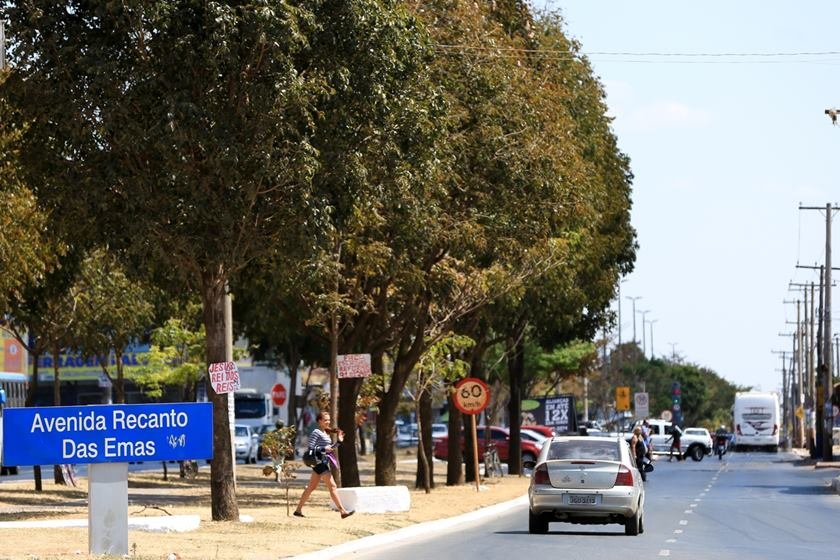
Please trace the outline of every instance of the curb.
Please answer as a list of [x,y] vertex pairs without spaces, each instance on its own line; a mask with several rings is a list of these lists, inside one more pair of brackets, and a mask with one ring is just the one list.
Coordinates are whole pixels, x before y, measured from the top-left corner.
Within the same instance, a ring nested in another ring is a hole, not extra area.
[[516,507],[528,504],[527,494],[515,499],[454,517],[421,523],[385,533],[365,537],[313,552],[291,557],[288,560],[325,560],[345,556],[350,554],[422,535],[478,520],[500,515]]

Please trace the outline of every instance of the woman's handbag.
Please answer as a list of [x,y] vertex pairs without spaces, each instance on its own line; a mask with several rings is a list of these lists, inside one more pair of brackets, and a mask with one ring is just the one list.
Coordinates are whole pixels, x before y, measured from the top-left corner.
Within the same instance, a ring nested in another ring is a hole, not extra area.
[[305,465],[310,467],[314,467],[323,461],[323,454],[314,448],[309,448],[304,453],[302,458]]

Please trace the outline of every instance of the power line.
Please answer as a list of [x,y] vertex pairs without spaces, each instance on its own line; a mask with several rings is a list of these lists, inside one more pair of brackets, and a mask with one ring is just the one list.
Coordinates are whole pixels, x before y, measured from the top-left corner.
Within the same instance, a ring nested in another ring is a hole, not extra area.
[[[613,62],[642,63],[716,64],[771,64],[840,62],[840,51],[739,52],[689,52],[647,51],[585,51],[577,52],[566,49],[525,48],[484,45],[450,44],[435,44],[435,49],[452,54],[464,55],[470,53],[482,54],[494,57],[507,57],[525,55],[537,55],[554,60],[575,60],[584,57],[626,57]],[[811,57],[817,60],[801,59],[803,57]],[[832,60],[827,61],[826,57],[836,57]],[[739,59],[737,60],[720,60],[722,59]]]

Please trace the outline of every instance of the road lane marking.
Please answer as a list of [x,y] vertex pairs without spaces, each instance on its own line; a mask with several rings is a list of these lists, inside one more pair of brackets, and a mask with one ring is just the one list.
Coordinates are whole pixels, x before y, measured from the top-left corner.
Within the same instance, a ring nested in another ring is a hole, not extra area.
[[671,538],[670,539],[666,539],[665,543],[676,543],[677,541],[677,539]]
[[683,512],[686,514],[692,514],[694,510],[688,509]]
[[666,557],[670,556],[670,550],[667,549],[663,549],[659,551],[659,556],[662,557]]
[[679,524],[684,526],[688,524],[688,520],[681,520],[680,519]]
[[697,507],[698,504],[694,503],[692,505],[691,503],[689,507],[693,507],[691,508]]
[[683,530],[681,529],[678,529],[674,530],[675,535],[676,534],[680,534],[683,533]]

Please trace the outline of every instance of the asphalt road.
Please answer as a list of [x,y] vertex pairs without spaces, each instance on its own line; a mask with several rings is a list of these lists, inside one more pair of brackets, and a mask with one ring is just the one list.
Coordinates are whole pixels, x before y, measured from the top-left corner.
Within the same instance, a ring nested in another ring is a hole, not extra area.
[[551,523],[548,535],[529,535],[527,525],[527,506],[519,506],[498,515],[445,531],[355,553],[352,558],[366,560],[399,558],[405,560],[436,558],[457,558],[461,560],[508,560],[520,558],[571,558],[583,560],[612,560],[618,557],[638,559],[657,558],[735,560],[758,560],[837,556],[840,540],[837,523],[840,518],[840,497],[827,486],[837,470],[819,470],[801,465],[794,454],[782,452],[778,454],[751,452],[726,454],[723,461],[708,456],[701,462],[688,461],[680,463],[659,459],[655,472],[649,475],[646,490],[645,533],[637,537],[625,536],[621,525],[579,525]]

